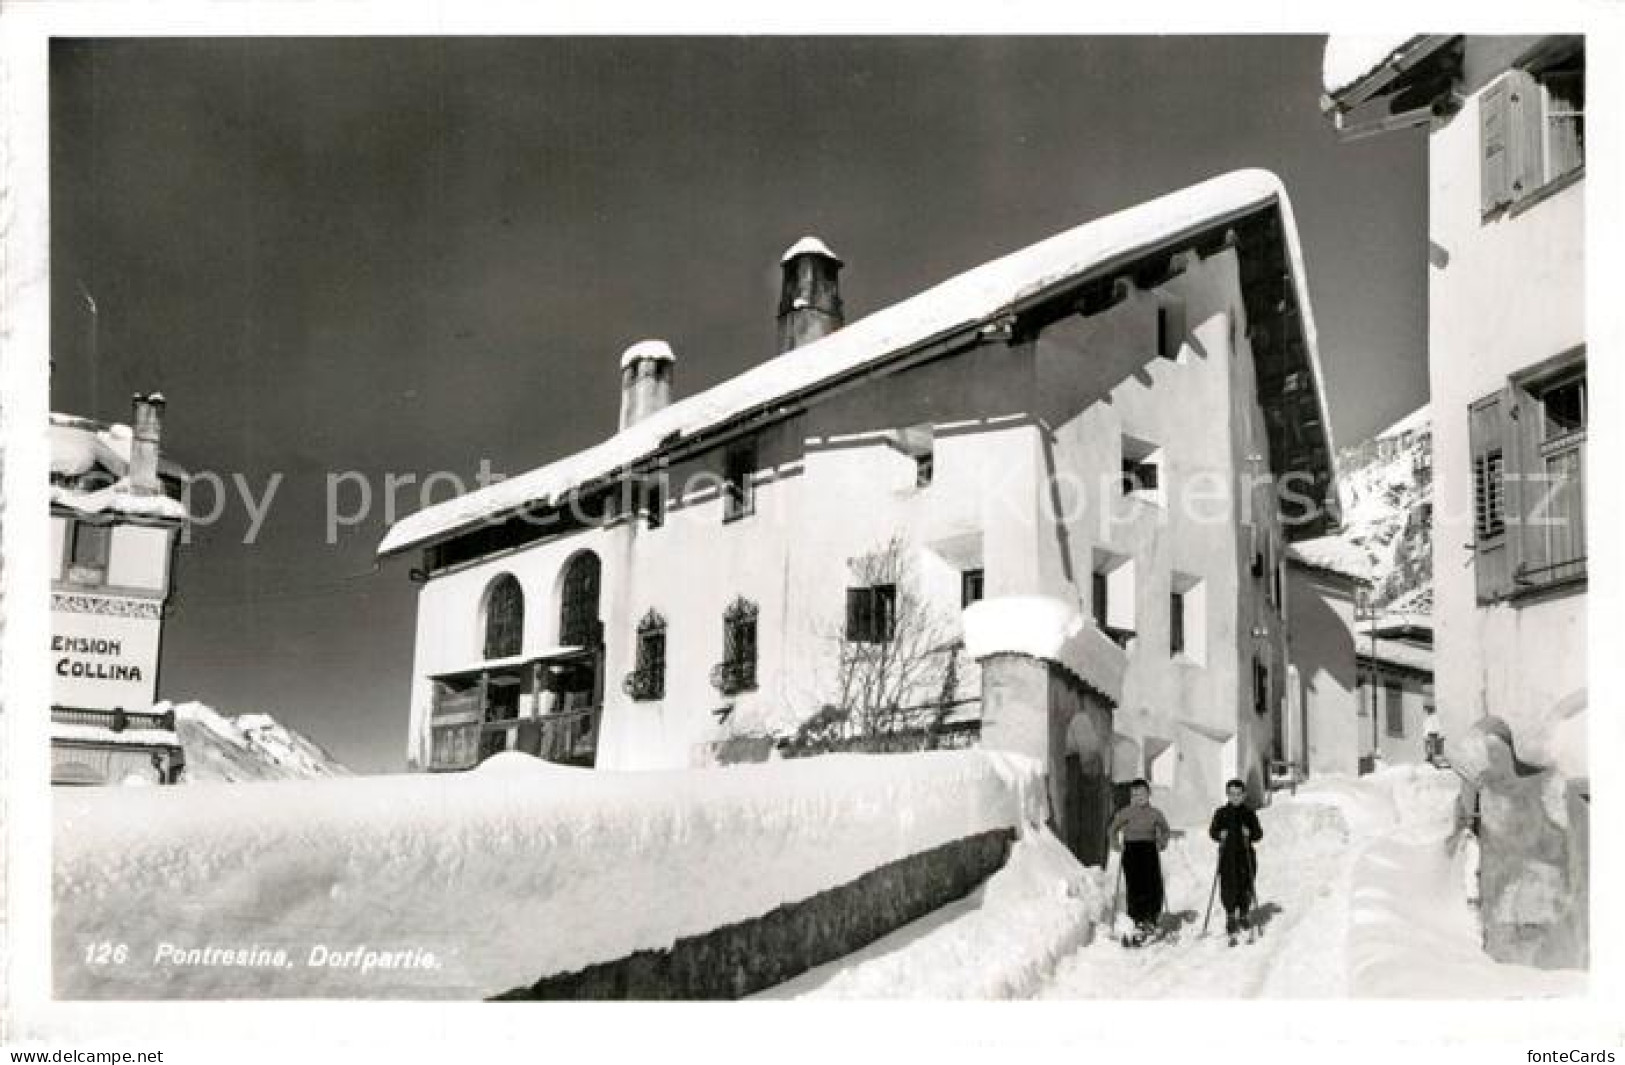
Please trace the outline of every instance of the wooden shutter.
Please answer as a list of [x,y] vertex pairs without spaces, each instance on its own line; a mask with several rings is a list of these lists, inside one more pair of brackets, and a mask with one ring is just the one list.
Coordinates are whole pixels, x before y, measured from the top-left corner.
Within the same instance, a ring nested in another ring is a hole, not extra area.
[[1517,513],[1511,497],[1517,479],[1510,475],[1516,468],[1516,438],[1511,435],[1510,398],[1504,390],[1482,398],[1469,406],[1469,435],[1473,508],[1473,537],[1475,578],[1477,598],[1480,603],[1491,602],[1507,594],[1512,589],[1513,557],[1516,537],[1508,535],[1508,518]]
[[1504,80],[1508,87],[1507,118],[1508,163],[1510,179],[1510,199],[1515,202],[1536,191],[1544,184],[1544,112],[1541,87],[1527,71],[1513,69]]
[[1481,204],[1482,212],[1486,215],[1511,202],[1511,176],[1508,131],[1510,85],[1508,78],[1502,78],[1484,90],[1480,98]]
[[1524,571],[1544,570],[1549,561],[1547,521],[1553,520],[1547,497],[1549,489],[1545,462],[1540,453],[1544,422],[1541,400],[1522,388],[1513,387],[1504,394],[1504,402],[1509,413],[1506,435],[1509,471],[1516,471],[1517,492],[1508,492],[1509,515],[1512,550],[1509,590],[1522,586]]

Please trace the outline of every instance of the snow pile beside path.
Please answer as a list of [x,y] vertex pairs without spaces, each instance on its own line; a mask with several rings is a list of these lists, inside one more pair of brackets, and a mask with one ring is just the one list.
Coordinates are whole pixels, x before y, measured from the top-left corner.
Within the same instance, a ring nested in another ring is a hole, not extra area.
[[[753,917],[852,880],[888,862],[984,831],[1030,826],[1026,809],[1039,788],[1036,763],[968,750],[902,755],[842,755],[723,769],[636,773],[500,766],[488,772],[122,790],[73,789],[56,794],[55,896],[58,994],[67,997],[481,997]],[[165,964],[157,960],[165,943],[180,947],[230,946],[286,949],[287,965]],[[314,960],[316,948],[432,953],[423,965],[367,972]],[[89,971],[82,964],[85,943],[99,940],[129,943],[132,964]]]
[[1424,766],[1394,767],[1358,780],[1330,778],[1299,794],[1297,802],[1327,802],[1353,818],[1356,834],[1368,840],[1350,872],[1351,892],[1347,946],[1350,994],[1359,997],[1445,998],[1522,998],[1584,994],[1584,973],[1548,971],[1496,962],[1483,951],[1481,933],[1468,894],[1471,845],[1451,842],[1460,781],[1452,774]]
[[869,998],[1006,999],[1030,996],[1065,956],[1088,943],[1112,902],[1101,869],[1085,869],[1048,830],[1027,835],[1018,841],[1007,864],[967,899],[953,903],[852,955],[820,968],[758,996],[764,998]]
[[1493,961],[1482,949],[1480,929],[1466,894],[1467,847],[1450,854],[1441,840],[1420,840],[1396,835],[1374,842],[1356,862],[1349,934],[1350,992],[1357,996],[1455,999],[1569,997],[1586,993],[1585,972],[1571,970],[1545,970]]

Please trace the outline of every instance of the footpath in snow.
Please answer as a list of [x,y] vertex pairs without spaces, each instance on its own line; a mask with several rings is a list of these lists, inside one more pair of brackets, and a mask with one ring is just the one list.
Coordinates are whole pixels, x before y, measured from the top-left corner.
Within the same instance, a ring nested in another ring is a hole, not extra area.
[[1256,943],[1227,946],[1222,913],[1216,902],[1209,937],[1200,935],[1217,853],[1203,826],[1187,826],[1163,855],[1170,918],[1179,930],[1175,939],[1133,950],[1123,949],[1105,929],[1115,871],[1085,870],[1049,835],[1024,838],[1008,866],[971,897],[915,923],[863,951],[775,989],[767,997],[1033,997],[1063,999],[1424,997],[1429,998],[1549,997],[1584,994],[1584,974],[1497,964],[1482,952],[1468,889],[1472,845],[1450,847],[1457,779],[1430,767],[1402,767],[1357,780],[1333,777],[1313,782],[1259,812],[1265,835],[1260,847]]

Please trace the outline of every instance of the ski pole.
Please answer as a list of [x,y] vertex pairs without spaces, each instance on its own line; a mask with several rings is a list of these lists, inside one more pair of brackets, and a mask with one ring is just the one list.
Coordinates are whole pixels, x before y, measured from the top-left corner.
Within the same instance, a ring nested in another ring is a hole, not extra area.
[[1118,914],[1122,891],[1124,872],[1121,852],[1119,852],[1112,908],[1110,919],[1112,926],[1115,927],[1116,918]]
[[1209,899],[1204,917],[1202,932],[1202,937],[1207,937],[1211,916],[1211,912],[1219,881],[1219,874],[1222,861],[1222,851],[1223,845],[1221,841],[1219,852],[1219,857],[1216,862]]

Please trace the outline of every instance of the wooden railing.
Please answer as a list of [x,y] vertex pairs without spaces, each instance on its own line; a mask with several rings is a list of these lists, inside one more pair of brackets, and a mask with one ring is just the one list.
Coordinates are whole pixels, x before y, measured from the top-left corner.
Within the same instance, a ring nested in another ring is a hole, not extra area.
[[132,729],[149,729],[173,731],[175,727],[175,720],[173,711],[160,714],[147,712],[127,712],[120,710],[109,710],[54,706],[51,712],[52,721],[61,724],[85,725],[107,728],[116,732]]

